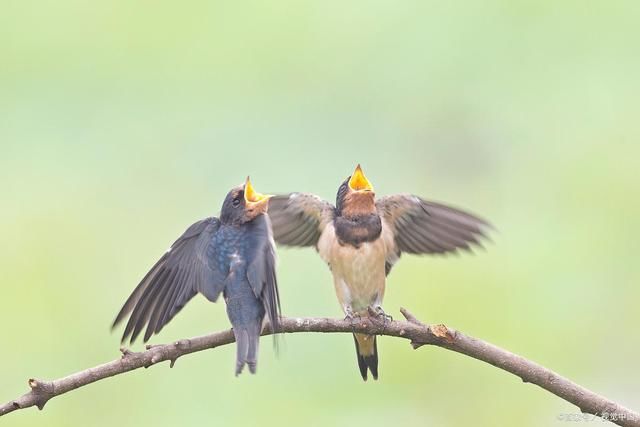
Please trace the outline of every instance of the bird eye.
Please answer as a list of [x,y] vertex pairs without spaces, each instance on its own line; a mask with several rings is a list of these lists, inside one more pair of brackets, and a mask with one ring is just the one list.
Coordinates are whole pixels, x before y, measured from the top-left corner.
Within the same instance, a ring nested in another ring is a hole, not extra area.
[[240,200],[238,198],[234,198],[232,202],[233,207],[236,208],[240,205]]

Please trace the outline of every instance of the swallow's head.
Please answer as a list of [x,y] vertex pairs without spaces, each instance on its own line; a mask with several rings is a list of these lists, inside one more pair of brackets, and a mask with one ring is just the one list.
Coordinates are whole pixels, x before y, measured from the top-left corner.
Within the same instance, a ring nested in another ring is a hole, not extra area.
[[372,185],[365,175],[360,165],[358,164],[352,175],[345,180],[338,190],[336,201],[336,206],[338,214],[342,216],[354,217],[363,215],[367,215],[375,212],[375,193]]
[[261,194],[255,191],[252,185],[248,176],[244,184],[233,188],[227,195],[223,204],[220,217],[222,223],[240,225],[252,221],[257,217],[267,212],[268,206],[268,199],[273,196]]

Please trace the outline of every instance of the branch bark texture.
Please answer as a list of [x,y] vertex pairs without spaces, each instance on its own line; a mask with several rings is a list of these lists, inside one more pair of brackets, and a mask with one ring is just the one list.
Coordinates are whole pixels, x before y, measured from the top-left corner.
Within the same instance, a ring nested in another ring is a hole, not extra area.
[[[408,340],[415,349],[425,345],[437,346],[475,358],[520,377],[523,382],[534,384],[577,406],[581,412],[596,415],[622,426],[640,427],[640,414],[581,386],[536,363],[486,342],[466,335],[444,325],[427,325],[422,323],[406,310],[400,309],[407,321],[381,321],[370,318],[363,318],[356,321],[326,318],[282,318],[282,333],[349,333],[356,332],[404,338]],[[147,351],[135,352],[122,348],[122,358],[51,381],[32,379],[28,381],[31,391],[0,406],[0,416],[36,405],[40,410],[52,398],[100,380],[141,368],[146,368],[164,361],[169,361],[172,368],[178,358],[188,354],[233,343],[234,337],[231,329],[199,337],[180,340],[170,344],[147,346]],[[272,334],[267,330],[264,335]]]

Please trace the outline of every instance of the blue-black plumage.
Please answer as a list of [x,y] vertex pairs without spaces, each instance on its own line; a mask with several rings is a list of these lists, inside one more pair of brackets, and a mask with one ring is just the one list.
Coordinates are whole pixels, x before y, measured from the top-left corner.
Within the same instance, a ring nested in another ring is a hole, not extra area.
[[177,240],[144,277],[128,299],[115,319],[113,327],[129,316],[121,341],[133,342],[145,328],[144,341],[160,331],[197,292],[202,294],[214,303],[222,292],[227,306],[227,313],[232,325],[237,344],[236,376],[247,364],[251,373],[255,373],[257,361],[259,338],[265,316],[275,332],[279,330],[280,304],[275,270],[276,256],[270,221],[267,212],[269,196],[256,193],[248,177],[245,184],[234,188],[227,194],[221,210],[220,218],[210,217],[195,223]]

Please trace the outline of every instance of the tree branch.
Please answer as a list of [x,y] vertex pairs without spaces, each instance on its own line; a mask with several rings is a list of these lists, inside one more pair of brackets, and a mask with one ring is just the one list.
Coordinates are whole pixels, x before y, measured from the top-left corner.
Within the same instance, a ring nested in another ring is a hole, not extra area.
[[[583,387],[538,364],[488,343],[442,325],[424,325],[405,309],[400,310],[408,321],[382,321],[365,318],[354,321],[325,318],[282,318],[282,333],[310,332],[331,333],[347,333],[356,332],[407,338],[415,349],[425,345],[433,345],[457,352],[485,362],[518,376],[526,383],[532,383],[575,405],[584,413],[596,415],[622,426],[640,426],[640,414]],[[147,346],[147,351],[135,352],[122,348],[122,358],[51,381],[29,379],[30,391],[18,398],[0,406],[0,416],[16,410],[36,406],[41,410],[49,399],[97,381],[136,369],[149,367],[164,361],[170,361],[171,368],[180,356],[232,343],[234,339],[231,329],[208,335],[179,341],[169,344]],[[267,330],[264,335],[272,333]]]

